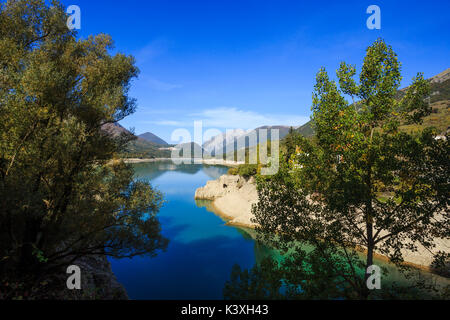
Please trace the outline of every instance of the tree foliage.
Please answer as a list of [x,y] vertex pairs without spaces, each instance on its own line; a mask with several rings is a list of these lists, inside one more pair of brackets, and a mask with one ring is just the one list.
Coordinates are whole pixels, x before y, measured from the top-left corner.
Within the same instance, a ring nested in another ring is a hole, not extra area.
[[66,26],[67,17],[62,6],[56,0],[49,6],[42,0],[7,1],[0,8],[0,275],[9,277],[22,275],[31,277],[47,272],[85,255],[98,254],[120,258],[144,254],[155,254],[156,250],[165,248],[167,240],[162,237],[156,215],[162,203],[162,195],[145,182],[133,180],[132,168],[120,161],[111,161],[113,155],[122,152],[124,146],[133,138],[129,135],[111,136],[101,129],[104,124],[118,122],[135,110],[135,101],[128,97],[130,82],[138,73],[133,57],[121,53],[110,55],[113,44],[110,36],[102,34],[82,40]]
[[[428,102],[429,84],[419,72],[401,100],[395,98],[401,79],[400,64],[394,51],[382,40],[377,40],[368,50],[357,82],[355,66],[342,63],[337,73],[338,82],[332,81],[324,68],[318,72],[313,97],[313,123],[316,134],[313,139],[301,138],[294,154],[290,155],[289,165],[284,165],[276,176],[261,181],[258,187],[259,203],[252,209],[262,240],[290,254],[282,267],[285,271],[283,276],[287,283],[301,289],[298,293],[305,298],[340,298],[363,299],[379,297],[388,291],[369,290],[366,284],[368,277],[367,268],[374,264],[374,254],[379,252],[404,271],[404,255],[406,251],[434,250],[434,239],[450,239],[449,182],[448,168],[450,163],[448,139],[435,140],[436,131],[431,128],[409,133],[398,130],[401,125],[421,122],[431,111]],[[353,100],[349,103],[346,96]]]

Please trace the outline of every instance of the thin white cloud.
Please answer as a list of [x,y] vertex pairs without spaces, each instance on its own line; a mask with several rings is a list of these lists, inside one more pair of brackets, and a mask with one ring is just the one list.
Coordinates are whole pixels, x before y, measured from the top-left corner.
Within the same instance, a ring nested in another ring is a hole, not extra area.
[[192,114],[193,117],[203,121],[204,127],[230,128],[249,129],[254,129],[254,128],[266,125],[280,125],[297,126],[301,125],[309,120],[308,118],[296,115],[271,114],[269,113],[264,114],[252,111],[248,111],[237,109],[238,108],[220,107],[222,108],[208,109],[198,113]]
[[180,127],[185,125],[186,123],[178,121],[164,120],[160,120],[158,121],[152,121],[148,122],[150,123],[163,126],[171,126]]
[[156,79],[148,78],[145,82],[148,87],[154,90],[161,91],[170,91],[176,89],[182,88],[182,86],[180,85],[170,83],[161,81]]
[[153,124],[188,128],[193,126],[194,121],[203,121],[203,127],[223,129],[239,129],[248,130],[267,125],[281,125],[297,127],[302,125],[309,121],[309,117],[289,114],[264,113],[260,113],[253,111],[247,111],[232,107],[219,107],[221,108],[208,109],[195,113],[189,114],[183,119],[175,121],[165,119],[150,121]]
[[136,59],[137,64],[141,66],[146,63],[165,53],[168,49],[169,45],[168,41],[164,39],[156,39],[140,49],[133,53]]

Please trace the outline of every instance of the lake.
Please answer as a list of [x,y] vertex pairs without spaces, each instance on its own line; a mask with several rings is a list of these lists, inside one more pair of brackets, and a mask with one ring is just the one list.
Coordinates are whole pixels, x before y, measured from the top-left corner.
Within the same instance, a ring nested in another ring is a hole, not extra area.
[[[195,190],[205,185],[208,180],[216,179],[227,172],[228,168],[221,166],[199,165],[176,165],[169,161],[164,162],[142,163],[134,165],[136,178],[149,180],[153,186],[164,194],[165,203],[158,216],[162,227],[162,233],[170,242],[165,252],[159,252],[156,257],[137,257],[119,260],[110,259],[112,269],[119,282],[123,284],[130,298],[137,300],[180,300],[189,299],[216,300],[224,298],[222,293],[225,282],[230,278],[233,265],[238,264],[243,268],[250,268],[269,255],[280,257],[273,250],[255,241],[251,236],[252,230],[226,225],[225,221],[208,209],[208,201],[194,201]],[[375,258],[375,264],[389,269],[388,277],[383,279],[383,283],[395,281],[400,283],[407,282],[395,267]],[[425,272],[419,274],[432,277],[436,281],[444,285],[450,284],[450,280]]]
[[159,216],[163,235],[170,240],[167,250],[159,253],[155,258],[145,257],[136,257],[132,259],[110,260],[113,272],[126,289],[130,299],[223,299],[222,291],[225,283],[229,279],[233,265],[237,264],[245,268],[251,268],[269,249],[256,243],[244,229],[225,225],[225,221],[208,210],[203,203],[196,204],[194,197],[196,189],[205,185],[208,180],[216,179],[227,172],[228,168],[221,166],[193,165],[175,165],[170,161],[134,164],[136,177],[150,180],[152,185],[163,193],[166,202],[160,211]]

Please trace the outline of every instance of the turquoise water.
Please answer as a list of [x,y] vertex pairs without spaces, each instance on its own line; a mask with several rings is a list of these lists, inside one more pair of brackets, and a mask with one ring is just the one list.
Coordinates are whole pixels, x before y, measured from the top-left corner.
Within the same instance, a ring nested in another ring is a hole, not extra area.
[[167,250],[158,254],[155,258],[143,257],[136,257],[132,259],[115,260],[111,259],[112,270],[126,289],[131,299],[223,299],[222,292],[225,282],[229,279],[233,265],[237,264],[245,268],[250,268],[269,250],[263,246],[257,244],[247,233],[245,229],[226,226],[225,221],[206,209],[203,203],[197,205],[194,199],[195,190],[205,185],[208,180],[216,179],[227,172],[227,168],[221,166],[181,165],[177,166],[170,162],[135,164],[135,171],[138,178],[149,179],[154,187],[163,192],[166,202],[159,214],[163,235],[170,240]]
[[[268,255],[281,257],[271,249],[254,241],[251,235],[253,231],[249,229],[226,226],[225,221],[208,209],[208,201],[194,201],[195,190],[205,185],[208,180],[216,179],[227,172],[228,168],[220,166],[192,165],[175,165],[171,162],[154,162],[134,165],[136,177],[150,180],[153,186],[162,192],[166,201],[159,214],[163,235],[170,240],[167,250],[159,253],[155,258],[146,257],[118,260],[111,259],[112,270],[126,289],[130,298],[139,300],[206,299],[223,299],[222,291],[225,283],[229,279],[233,265],[238,264],[243,268],[250,268]],[[394,282],[403,283],[408,282],[396,268],[379,259],[375,259],[375,265],[387,267],[389,275],[383,279],[383,284]],[[421,271],[421,274],[431,278],[438,283],[449,285],[450,280]]]

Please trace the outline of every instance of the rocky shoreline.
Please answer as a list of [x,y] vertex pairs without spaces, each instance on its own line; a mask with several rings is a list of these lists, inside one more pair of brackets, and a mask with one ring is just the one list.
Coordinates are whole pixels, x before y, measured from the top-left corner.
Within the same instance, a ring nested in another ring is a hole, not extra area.
[[81,268],[81,296],[76,298],[84,300],[98,299],[105,300],[129,300],[128,294],[122,284],[119,283],[111,268],[110,262],[108,260],[105,256],[95,255],[97,256],[90,256],[82,257],[73,263]]
[[[216,180],[210,181],[203,187],[196,190],[195,197],[196,200],[207,200],[211,201],[211,206],[214,210],[214,212],[222,217],[226,220],[228,225],[252,228],[256,226],[252,221],[253,215],[251,211],[252,205],[257,203],[258,197],[254,177],[247,180],[243,177],[230,175],[225,175]],[[434,258],[434,254],[440,251],[450,252],[450,241],[443,239],[435,239],[435,248],[432,252],[420,246],[416,252],[402,250],[404,258],[406,264],[428,271],[431,271],[430,267]],[[376,254],[377,258],[387,261],[386,257],[380,254]]]
[[250,228],[254,228],[255,224],[251,220],[253,217],[251,210],[253,204],[256,204],[258,200],[258,196],[254,179],[253,177],[248,180],[242,177],[233,175],[224,175],[216,180],[208,181],[205,187],[200,188],[196,190],[195,197],[196,200],[210,200],[215,212],[226,220],[228,225],[241,226]]

